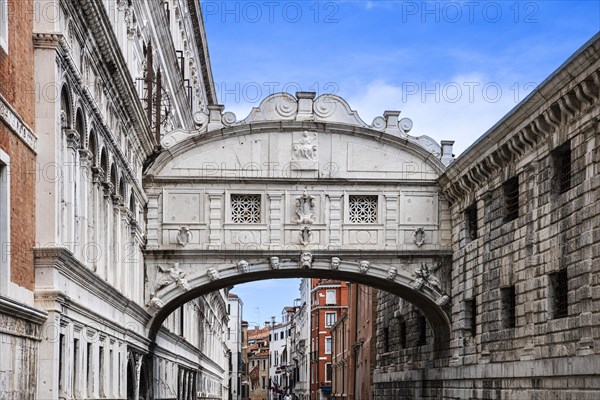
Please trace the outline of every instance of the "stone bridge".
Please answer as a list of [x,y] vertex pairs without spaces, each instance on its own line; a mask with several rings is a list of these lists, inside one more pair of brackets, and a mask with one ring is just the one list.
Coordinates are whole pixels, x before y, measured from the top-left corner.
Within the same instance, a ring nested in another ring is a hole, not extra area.
[[317,277],[349,281],[369,285],[395,294],[418,306],[432,325],[437,349],[449,342],[450,326],[448,319],[451,245],[450,218],[447,203],[438,186],[437,179],[452,159],[452,142],[442,142],[441,146],[426,136],[409,136],[413,123],[396,111],[387,111],[368,125],[339,96],[299,92],[294,96],[282,93],[269,96],[243,120],[217,106],[210,107],[210,114],[196,114],[197,131],[173,131],[162,139],[163,150],[146,173],[144,183],[148,199],[148,241],[145,261],[147,310],[153,316],[148,327],[154,333],[170,313],[189,300],[217,289],[255,280],[297,277]]

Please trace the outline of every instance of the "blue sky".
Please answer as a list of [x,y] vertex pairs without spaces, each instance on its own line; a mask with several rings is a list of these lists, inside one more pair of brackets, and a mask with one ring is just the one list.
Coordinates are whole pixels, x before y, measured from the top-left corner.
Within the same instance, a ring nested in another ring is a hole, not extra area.
[[[455,154],[459,154],[511,109],[600,29],[600,1],[397,1],[273,1],[202,1],[214,77],[220,102],[241,119],[269,93],[283,91],[312,90],[320,93],[335,93],[344,97],[368,124],[385,110],[399,110],[414,123],[412,135],[428,135],[437,140],[455,140]],[[255,283],[255,292],[239,287],[235,290],[243,297],[248,321],[258,317],[255,308],[260,306],[260,320],[276,315],[297,296],[298,280],[273,283]]]

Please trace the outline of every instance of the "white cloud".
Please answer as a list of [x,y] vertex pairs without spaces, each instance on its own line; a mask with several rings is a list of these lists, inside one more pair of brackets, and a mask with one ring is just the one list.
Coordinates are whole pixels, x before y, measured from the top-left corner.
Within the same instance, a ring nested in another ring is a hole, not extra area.
[[471,74],[454,77],[446,82],[407,82],[397,85],[387,83],[383,81],[375,81],[365,85],[364,89],[350,96],[348,100],[352,108],[358,111],[361,117],[368,123],[375,117],[383,114],[384,110],[398,110],[402,112],[401,117],[409,117],[413,122],[413,130],[409,133],[416,136],[427,135],[437,140],[456,140],[454,150],[456,155],[463,151],[497,122],[524,97],[523,91],[516,93],[517,87],[510,83],[489,82],[482,74]]

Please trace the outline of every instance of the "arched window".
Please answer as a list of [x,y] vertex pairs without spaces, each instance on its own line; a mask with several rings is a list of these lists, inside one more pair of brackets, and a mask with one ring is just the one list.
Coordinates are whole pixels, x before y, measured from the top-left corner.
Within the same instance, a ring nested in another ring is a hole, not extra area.
[[97,140],[95,136],[95,132],[92,130],[90,133],[89,137],[88,150],[90,151],[92,159],[92,166],[96,167],[97,165],[98,167],[97,152]]
[[78,109],[76,114],[75,125],[75,129],[78,133],[81,147],[84,148],[86,139],[85,128],[84,120],[83,115],[81,111],[81,109]]
[[108,174],[108,159],[105,148],[103,148],[101,153],[100,162],[100,166],[105,174]]
[[72,114],[71,113],[71,103],[67,87],[68,86],[64,85],[61,91],[61,116],[60,114],[62,128],[68,128],[72,126],[71,121]]

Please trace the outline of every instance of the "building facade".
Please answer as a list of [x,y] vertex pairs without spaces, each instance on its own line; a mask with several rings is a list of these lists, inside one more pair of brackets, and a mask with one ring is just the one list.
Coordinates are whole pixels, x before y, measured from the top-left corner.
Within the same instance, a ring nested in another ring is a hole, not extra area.
[[452,338],[447,349],[432,362],[430,325],[416,308],[403,300],[384,294],[379,298],[377,369],[375,375],[375,399],[437,399],[464,398],[487,399],[522,398],[558,399],[568,398],[595,399],[600,388],[598,312],[600,305],[598,286],[598,252],[600,217],[600,179],[600,35],[596,35],[561,66],[530,95],[450,165],[439,181],[451,205],[453,249],[451,326]]
[[293,319],[296,312],[296,308],[286,306],[282,311],[281,318],[281,322],[277,324],[274,317],[272,318],[269,348],[270,358],[269,356],[270,399],[277,400],[282,399],[285,394],[289,394],[293,385],[294,379],[294,365],[291,361],[292,343],[292,331]]
[[358,284],[350,284],[348,290],[348,310],[331,329],[333,350],[332,359],[332,399],[369,399],[373,397],[372,388],[372,380],[376,357],[376,327],[378,290],[371,287]]
[[311,400],[320,400],[329,398],[331,394],[333,373],[332,360],[332,340],[331,329],[337,321],[348,310],[348,287],[346,282],[322,279],[312,279],[311,300],[311,357],[310,372],[311,376],[310,395]]
[[291,327],[292,330],[290,362],[293,367],[294,373],[293,385],[291,385],[292,392],[298,400],[308,400],[310,388],[310,330],[311,324],[310,320],[311,314],[311,308],[310,304],[311,298],[311,279],[303,278],[300,284],[300,297],[297,301],[296,311],[293,317]]
[[39,148],[35,116],[35,96],[34,48],[31,40],[34,22],[34,0],[2,0],[0,4],[0,247],[0,366],[0,398],[13,399],[35,399],[38,376],[40,372],[39,343],[43,336],[42,324],[46,321],[47,313],[34,302],[35,278],[34,260],[32,251],[35,242],[36,200],[35,192],[36,170],[36,155]]
[[253,329],[247,329],[247,336],[248,340],[245,352],[247,359],[247,373],[249,384],[249,389],[248,398],[252,400],[265,400],[269,398],[270,394],[269,381],[270,377],[269,372],[270,365],[269,358],[269,345],[270,341],[269,336],[271,332],[270,322],[266,322],[263,328],[257,326]]
[[242,325],[243,307],[243,300],[237,295],[232,293],[228,293],[228,310],[229,320],[227,330],[227,338],[226,342],[230,353],[229,384],[229,400],[241,400],[242,392],[242,380],[243,362],[242,355],[243,333]]
[[[109,2],[98,0],[35,0],[33,31],[33,61],[36,102],[33,126],[39,126],[37,161],[40,172],[45,177],[36,181],[35,236],[35,282],[32,273],[22,275],[35,294],[35,305],[49,314],[39,352],[38,398],[189,398],[194,397],[221,399],[226,387],[222,380],[227,365],[224,332],[227,325],[226,300],[222,292],[188,302],[175,309],[163,326],[149,333],[144,281],[144,250],[148,235],[145,216],[149,203],[142,179],[144,171],[159,151],[160,138],[174,129],[193,127],[193,114],[214,101],[214,92],[199,3],[182,0],[128,0]],[[171,282],[185,285],[175,267],[163,264],[156,269],[165,278],[151,290]]]

